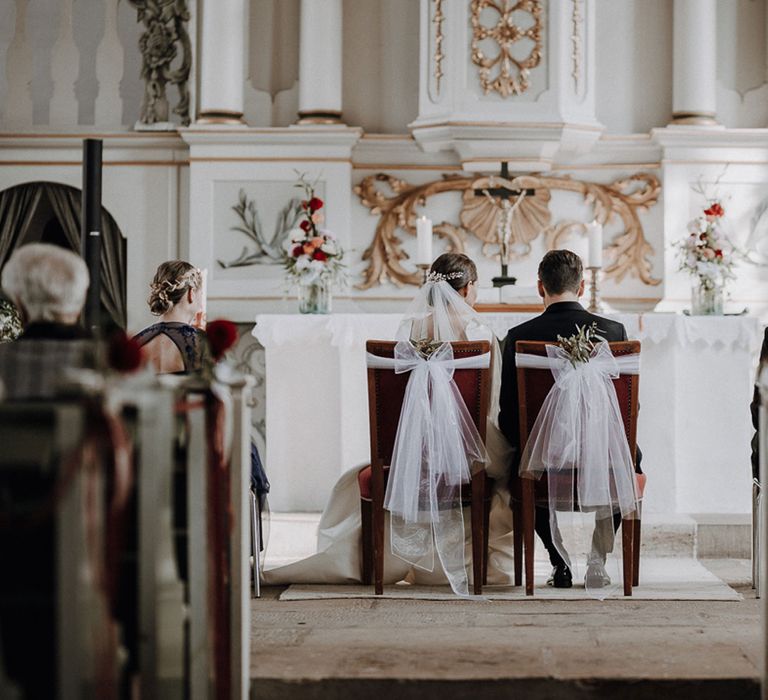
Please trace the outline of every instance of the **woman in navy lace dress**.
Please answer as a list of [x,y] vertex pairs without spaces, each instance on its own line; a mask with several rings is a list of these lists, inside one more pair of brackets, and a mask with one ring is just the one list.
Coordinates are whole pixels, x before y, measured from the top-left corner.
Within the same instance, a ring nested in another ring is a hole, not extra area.
[[200,370],[205,346],[204,334],[201,329],[203,304],[202,291],[202,276],[200,270],[185,261],[175,260],[162,263],[158,268],[150,288],[151,292],[148,302],[152,314],[159,317],[159,321],[138,333],[135,338],[144,348],[145,355],[154,366],[157,373],[188,373]]
[[[179,260],[163,262],[158,268],[150,288],[151,292],[148,301],[151,313],[159,317],[159,321],[138,333],[135,338],[144,348],[145,355],[158,373],[188,374],[201,370],[207,346],[204,333],[202,276],[200,270],[187,262]],[[269,483],[256,447],[251,442],[251,486],[257,497],[259,519],[266,504],[265,499],[269,489]],[[186,562],[183,555],[184,547],[179,547],[181,569],[186,570]],[[183,484],[179,482],[176,486],[178,493],[184,493]],[[183,479],[183,466],[175,478]]]

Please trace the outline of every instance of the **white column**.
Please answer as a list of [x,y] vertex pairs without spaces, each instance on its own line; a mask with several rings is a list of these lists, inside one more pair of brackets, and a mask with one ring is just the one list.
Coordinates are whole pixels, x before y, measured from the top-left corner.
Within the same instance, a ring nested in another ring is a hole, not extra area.
[[33,123],[33,104],[30,87],[32,78],[32,69],[33,55],[31,45],[28,39],[26,26],[27,18],[28,0],[16,0],[15,32],[12,41],[9,45],[5,59],[6,66],[5,70],[8,88],[3,113],[3,123],[4,127],[21,128],[30,128]]
[[673,33],[673,124],[688,124],[711,125],[717,124],[716,114],[717,44],[716,0],[674,0]]
[[62,0],[59,4],[60,11],[59,20],[59,32],[58,37],[52,48],[51,57],[51,75],[53,82],[53,94],[50,101],[50,113],[49,122],[50,126],[69,127],[78,125],[78,104],[74,89],[79,70],[79,53],[74,41],[72,24],[73,0]]
[[105,23],[104,34],[97,48],[96,73],[98,84],[98,92],[95,102],[95,125],[119,126],[122,122],[122,109],[123,105],[119,88],[124,70],[124,50],[118,34],[118,10],[117,3],[106,1],[105,6]]
[[196,121],[206,123],[243,123],[243,101],[245,76],[243,55],[245,49],[244,34],[246,22],[246,9],[244,0],[203,0],[202,5],[200,72],[200,111]]
[[300,22],[299,97],[299,123],[341,123],[342,93],[342,0],[302,0]]

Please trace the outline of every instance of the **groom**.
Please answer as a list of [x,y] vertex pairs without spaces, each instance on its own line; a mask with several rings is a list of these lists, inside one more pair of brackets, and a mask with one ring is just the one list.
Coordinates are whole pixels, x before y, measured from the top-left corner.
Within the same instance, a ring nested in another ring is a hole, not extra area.
[[[517,478],[521,451],[519,429],[517,373],[515,361],[515,345],[517,340],[534,341],[557,341],[557,336],[569,337],[576,332],[576,326],[588,326],[596,321],[599,335],[609,342],[628,340],[623,324],[589,313],[578,301],[584,292],[583,266],[580,257],[568,250],[554,250],[548,252],[541,261],[538,270],[538,290],[544,301],[545,310],[541,315],[509,330],[505,340],[500,397],[499,426],[513,449],[511,471],[513,480]],[[549,584],[559,588],[572,587],[572,574],[554,544],[550,525],[549,510],[546,506],[536,506],[535,511],[535,530],[547,550],[553,569]],[[592,587],[607,585],[611,582],[604,569],[605,555],[612,550],[614,534],[621,521],[620,515],[613,518],[613,531],[597,526],[593,538],[592,551],[589,558],[586,577],[588,584]],[[641,451],[637,448],[636,471],[640,472]]]

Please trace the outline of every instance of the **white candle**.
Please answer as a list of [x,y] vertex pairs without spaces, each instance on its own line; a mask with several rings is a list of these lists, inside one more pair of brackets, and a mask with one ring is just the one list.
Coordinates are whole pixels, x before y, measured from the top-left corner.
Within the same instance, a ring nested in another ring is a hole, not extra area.
[[588,262],[587,267],[592,267],[597,268],[602,267],[603,240],[603,228],[601,224],[594,220],[592,223],[586,224],[588,243]]
[[424,216],[420,216],[417,220],[416,224],[417,234],[417,253],[415,263],[420,264],[432,265],[432,221]]

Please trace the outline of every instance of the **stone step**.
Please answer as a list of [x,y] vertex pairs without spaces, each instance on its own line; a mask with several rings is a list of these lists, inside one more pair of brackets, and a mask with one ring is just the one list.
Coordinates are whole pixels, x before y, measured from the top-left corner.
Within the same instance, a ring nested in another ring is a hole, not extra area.
[[[751,516],[742,514],[649,514],[643,517],[641,555],[652,556],[672,556],[706,558],[727,558],[748,559],[751,555]],[[284,564],[310,555],[315,552],[316,534],[320,513],[271,513],[266,561],[268,567]]]

